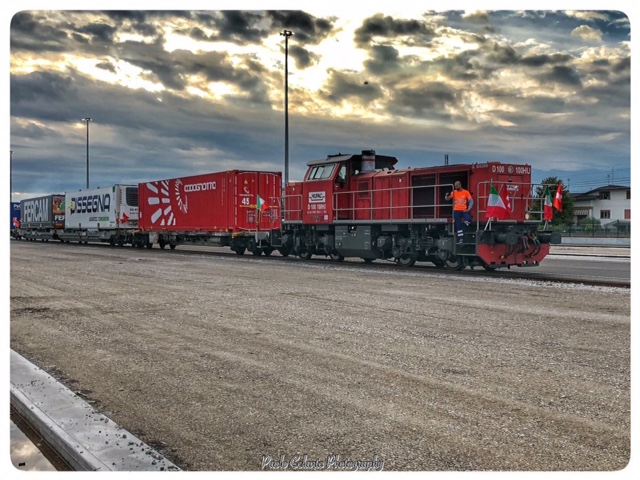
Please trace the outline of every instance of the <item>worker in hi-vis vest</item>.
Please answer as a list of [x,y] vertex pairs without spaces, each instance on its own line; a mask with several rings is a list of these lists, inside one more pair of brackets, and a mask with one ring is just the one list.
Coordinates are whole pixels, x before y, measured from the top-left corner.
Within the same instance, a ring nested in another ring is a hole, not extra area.
[[460,180],[454,183],[454,189],[451,193],[447,193],[445,196],[446,201],[453,200],[454,224],[456,231],[458,244],[463,243],[464,235],[464,228],[469,225],[472,219],[470,212],[473,206],[474,201],[470,193],[466,190],[462,188]]

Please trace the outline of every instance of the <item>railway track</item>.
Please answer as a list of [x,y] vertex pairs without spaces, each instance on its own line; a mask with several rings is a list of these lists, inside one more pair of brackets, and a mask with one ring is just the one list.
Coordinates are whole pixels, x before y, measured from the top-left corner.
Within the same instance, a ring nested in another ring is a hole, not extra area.
[[[556,275],[534,271],[535,267],[527,268],[499,269],[488,271],[480,267],[472,268],[468,267],[462,271],[450,270],[439,268],[429,263],[418,263],[411,267],[405,269],[397,266],[394,261],[378,260],[369,264],[359,259],[347,258],[340,262],[336,262],[327,257],[317,256],[303,262],[314,264],[325,264],[350,268],[371,270],[380,269],[384,270],[395,269],[402,271],[422,272],[426,275],[451,275],[456,276],[463,275],[469,277],[536,281],[602,287],[630,288],[630,281],[605,279],[597,279],[572,277],[568,275]],[[276,253],[269,256],[256,256],[249,254],[239,256],[225,247],[187,246],[181,246],[174,250],[162,250],[157,248],[140,250],[127,247],[112,247],[107,244],[91,243],[87,244],[65,244],[64,247],[75,248],[104,248],[129,250],[133,252],[147,252],[162,255],[202,255],[216,257],[236,257],[251,261],[263,261],[267,259],[271,261],[294,262],[304,261],[292,255],[284,257]],[[53,246],[58,245],[64,246],[57,241],[45,242]]]

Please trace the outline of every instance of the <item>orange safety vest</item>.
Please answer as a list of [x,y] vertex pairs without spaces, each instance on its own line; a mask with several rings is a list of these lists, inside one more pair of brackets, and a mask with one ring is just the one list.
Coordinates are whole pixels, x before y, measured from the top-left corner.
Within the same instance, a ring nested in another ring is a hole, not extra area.
[[460,191],[454,190],[452,195],[453,203],[453,207],[454,211],[466,211],[468,207],[468,200],[472,198],[470,193],[466,190],[462,189]]

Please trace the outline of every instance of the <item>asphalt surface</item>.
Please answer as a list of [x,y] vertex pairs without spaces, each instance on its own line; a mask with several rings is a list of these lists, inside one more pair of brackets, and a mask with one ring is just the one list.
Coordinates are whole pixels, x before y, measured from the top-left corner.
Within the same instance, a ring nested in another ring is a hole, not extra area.
[[630,293],[628,289],[563,285],[540,282],[425,275],[407,270],[369,271],[324,264],[203,256],[165,256],[145,250],[83,248],[77,245],[44,245],[28,242],[11,242],[11,348],[90,399],[97,408],[183,469],[206,471],[307,469],[334,470],[364,469],[405,470],[614,471],[625,467],[630,457]]

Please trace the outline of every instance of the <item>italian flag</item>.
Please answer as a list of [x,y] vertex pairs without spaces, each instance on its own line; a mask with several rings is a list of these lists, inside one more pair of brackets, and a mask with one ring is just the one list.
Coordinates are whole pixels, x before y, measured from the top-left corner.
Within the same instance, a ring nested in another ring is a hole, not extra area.
[[501,220],[509,218],[511,209],[507,189],[504,187],[499,195],[494,185],[491,185],[491,189],[489,194],[486,212],[486,218],[488,219],[493,218]]
[[269,207],[268,206],[264,200],[259,196],[261,195],[257,195],[257,199],[256,206],[257,210],[263,211],[267,209]]
[[544,221],[551,221],[553,217],[553,202],[552,193],[547,186],[545,193],[544,204]]

